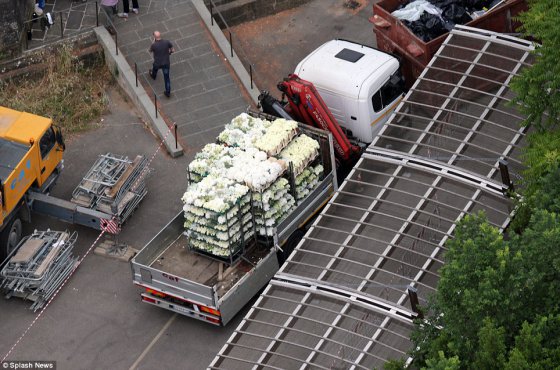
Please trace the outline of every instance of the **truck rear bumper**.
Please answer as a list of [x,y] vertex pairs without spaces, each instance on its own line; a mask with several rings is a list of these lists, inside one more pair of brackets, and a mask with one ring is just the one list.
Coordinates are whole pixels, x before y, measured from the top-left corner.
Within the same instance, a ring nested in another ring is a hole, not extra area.
[[222,326],[222,322],[220,316],[213,315],[209,313],[201,311],[201,309],[195,304],[190,304],[187,302],[181,302],[177,299],[173,300],[147,293],[141,293],[141,298],[142,302],[146,303],[175,312],[179,314],[191,317],[218,326]]

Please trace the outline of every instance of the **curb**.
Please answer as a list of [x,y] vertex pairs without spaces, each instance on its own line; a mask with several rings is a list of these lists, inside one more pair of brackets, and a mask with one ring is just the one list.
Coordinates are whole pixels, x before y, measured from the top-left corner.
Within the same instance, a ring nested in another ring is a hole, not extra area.
[[103,48],[105,57],[105,61],[109,69],[119,84],[135,105],[141,112],[143,116],[162,140],[169,154],[174,158],[183,155],[183,148],[178,143],[175,147],[175,137],[170,133],[170,129],[160,115],[155,116],[154,104],[141,84],[136,87],[136,80],[134,72],[120,51],[117,56],[114,40],[108,31],[102,26],[94,28],[99,43]]
[[260,92],[253,79],[253,89],[251,89],[250,82],[251,79],[249,74],[245,68],[234,50],[232,58],[231,51],[231,47],[229,42],[216,22],[212,25],[210,18],[210,14],[203,1],[197,0],[190,0],[197,11],[201,19],[204,23],[215,41],[218,45],[239,79],[248,94],[256,105],[258,105],[258,96]]

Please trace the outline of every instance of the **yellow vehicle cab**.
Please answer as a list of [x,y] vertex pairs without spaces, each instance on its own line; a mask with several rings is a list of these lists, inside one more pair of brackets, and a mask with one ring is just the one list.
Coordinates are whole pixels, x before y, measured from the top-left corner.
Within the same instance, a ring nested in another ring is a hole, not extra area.
[[14,247],[13,243],[20,239],[21,233],[20,209],[25,205],[26,195],[30,188],[34,188],[44,192],[56,178],[62,167],[63,154],[65,147],[60,129],[53,125],[52,119],[14,110],[4,107],[0,107],[0,247],[0,258],[6,255],[8,251]]

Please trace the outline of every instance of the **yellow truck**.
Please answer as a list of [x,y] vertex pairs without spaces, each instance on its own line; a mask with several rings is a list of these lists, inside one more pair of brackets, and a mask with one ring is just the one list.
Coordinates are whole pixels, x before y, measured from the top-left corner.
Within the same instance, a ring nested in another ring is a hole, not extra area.
[[51,119],[2,107],[0,109],[0,263],[15,248],[21,238],[22,230],[22,220],[30,221],[30,209],[28,199],[30,190],[40,193],[47,193],[49,189],[56,180],[63,166],[63,154],[65,146],[60,129],[54,126]]
[[22,221],[30,222],[32,212],[50,216],[66,222],[112,233],[117,233],[121,225],[139,204],[147,193],[144,179],[149,171],[146,156],[139,155],[132,161],[128,157],[111,154],[100,155],[73,193],[71,201],[58,198],[49,194],[63,168],[63,154],[65,146],[61,130],[54,125],[51,119],[15,110],[0,106],[0,267],[14,253],[22,235]]

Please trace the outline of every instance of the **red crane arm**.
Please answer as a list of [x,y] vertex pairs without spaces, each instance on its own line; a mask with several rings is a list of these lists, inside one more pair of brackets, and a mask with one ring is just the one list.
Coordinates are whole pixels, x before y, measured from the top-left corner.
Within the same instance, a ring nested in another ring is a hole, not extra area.
[[301,121],[321,129],[330,131],[333,135],[334,139],[334,146],[337,156],[346,161],[350,159],[355,154],[359,152],[359,148],[351,144],[334,117],[311,82],[301,79],[296,74],[290,74],[286,79],[278,84],[278,88],[287,96],[289,104],[293,114],[297,116],[296,118]]

